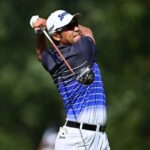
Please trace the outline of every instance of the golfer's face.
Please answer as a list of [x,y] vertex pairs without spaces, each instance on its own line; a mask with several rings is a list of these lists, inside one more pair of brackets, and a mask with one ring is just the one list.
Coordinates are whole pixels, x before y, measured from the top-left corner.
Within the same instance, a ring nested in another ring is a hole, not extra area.
[[60,41],[62,44],[72,44],[78,41],[81,37],[79,28],[77,23],[73,24],[68,25],[64,31],[60,33],[61,38]]

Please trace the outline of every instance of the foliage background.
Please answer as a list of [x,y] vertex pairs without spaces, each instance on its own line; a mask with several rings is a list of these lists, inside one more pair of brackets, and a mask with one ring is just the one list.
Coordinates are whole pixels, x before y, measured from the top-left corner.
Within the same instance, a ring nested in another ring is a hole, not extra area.
[[82,16],[80,23],[92,29],[93,30],[99,51],[97,56],[97,60],[100,66],[106,91],[108,108],[108,119],[107,132],[112,150],[148,150],[150,147],[150,134],[149,130],[150,124],[149,108],[150,72],[150,57],[149,53],[150,17],[149,9],[150,3],[148,0],[143,1],[139,0],[108,0],[102,1],[96,0],[92,1],[88,0],[48,0],[34,0],[30,1],[26,0],[0,0],[0,49],[1,53],[0,62],[0,129],[0,149],[3,150],[33,150],[37,149],[40,140],[43,132],[47,126],[54,126],[58,129],[64,122],[63,106],[51,78],[38,62],[35,58],[35,36],[33,31],[29,25],[29,21],[32,15],[39,15],[45,18],[52,12],[58,9],[66,9],[72,13],[81,12]]

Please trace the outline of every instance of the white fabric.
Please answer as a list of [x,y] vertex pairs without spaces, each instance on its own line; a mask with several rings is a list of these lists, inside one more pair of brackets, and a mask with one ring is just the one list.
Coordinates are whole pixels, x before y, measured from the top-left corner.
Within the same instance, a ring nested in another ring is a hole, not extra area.
[[92,124],[96,124],[105,125],[107,120],[107,117],[106,108],[99,108],[91,109],[93,108],[88,108],[88,109],[82,112],[79,116],[78,120],[76,121],[81,122]]
[[37,15],[35,15],[31,17],[30,21],[30,25],[33,29],[33,26],[37,19],[39,19],[39,16]]
[[[65,127],[61,127],[59,132],[58,133],[55,143],[55,150],[110,150],[110,149],[106,133],[104,133],[96,131],[83,130],[83,129],[72,128],[64,126]],[[84,144],[85,142],[86,144],[86,145]]]

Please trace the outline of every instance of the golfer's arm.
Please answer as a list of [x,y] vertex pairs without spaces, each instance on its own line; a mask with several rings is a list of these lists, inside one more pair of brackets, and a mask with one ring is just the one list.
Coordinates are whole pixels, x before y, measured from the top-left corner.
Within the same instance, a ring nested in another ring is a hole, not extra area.
[[36,55],[38,60],[40,61],[41,59],[41,55],[42,51],[49,49],[48,48],[48,43],[46,37],[45,38],[44,34],[36,34]]
[[89,36],[94,42],[95,44],[95,41],[92,30],[91,29],[81,25],[79,25],[79,30],[80,28],[81,35],[85,36]]

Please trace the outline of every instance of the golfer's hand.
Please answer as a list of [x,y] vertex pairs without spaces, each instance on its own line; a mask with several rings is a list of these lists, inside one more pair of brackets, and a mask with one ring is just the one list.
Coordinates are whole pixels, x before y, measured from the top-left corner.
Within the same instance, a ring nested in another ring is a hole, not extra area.
[[46,28],[46,19],[41,18],[40,19],[38,15],[34,15],[36,16],[32,16],[30,20],[30,25],[35,31],[37,34],[39,32],[41,27]]

